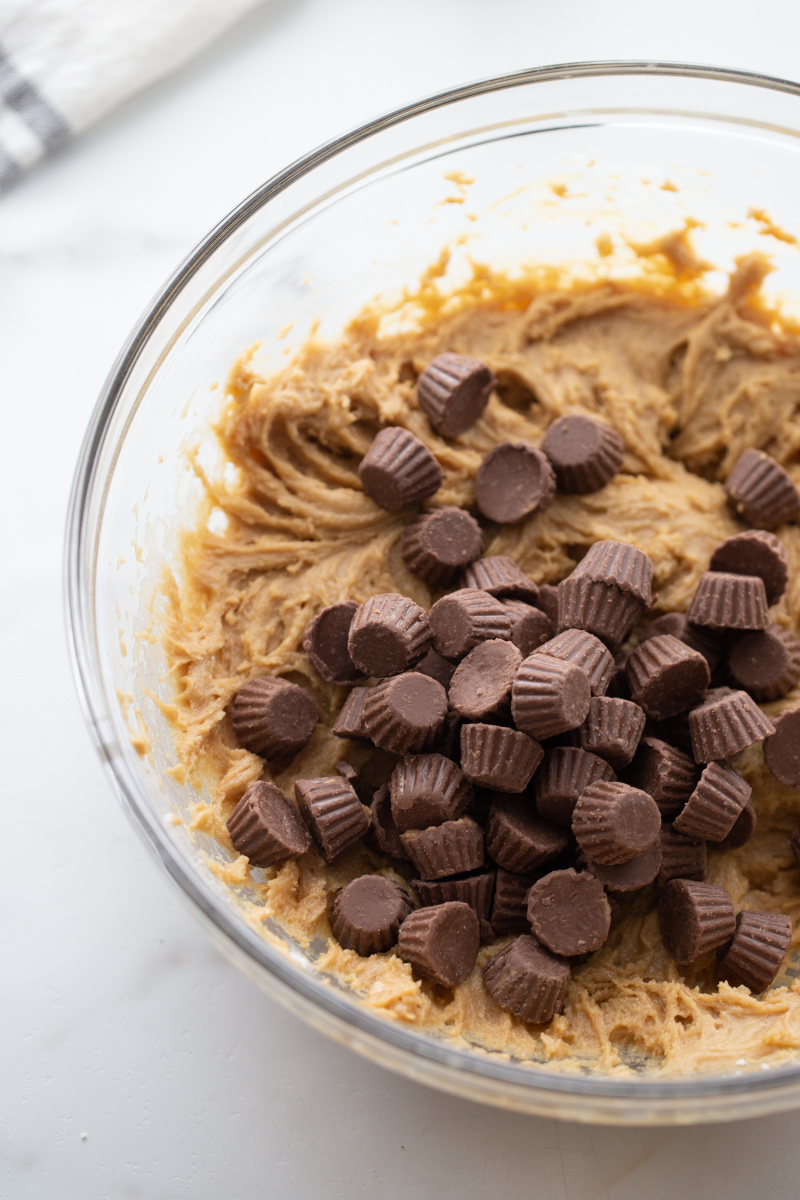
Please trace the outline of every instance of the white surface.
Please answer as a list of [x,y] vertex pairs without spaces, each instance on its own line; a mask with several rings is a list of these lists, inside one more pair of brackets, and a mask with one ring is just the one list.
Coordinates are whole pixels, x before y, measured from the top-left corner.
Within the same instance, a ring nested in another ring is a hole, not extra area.
[[796,75],[800,10],[792,1],[676,0],[649,20],[643,4],[516,0],[345,0],[273,0],[200,60],[124,109],[0,201],[0,383],[4,420],[2,490],[5,553],[0,596],[0,727],[3,732],[3,852],[0,880],[4,973],[0,1091],[6,1122],[0,1194],[13,1200],[311,1197],[482,1197],[495,1194],[549,1200],[795,1197],[800,1169],[800,1114],[730,1126],[671,1131],[583,1128],[485,1110],[402,1081],[328,1043],[269,1001],[216,954],[119,811],[83,731],[68,671],[61,618],[60,565],[64,512],[74,459],[98,389],[125,335],[157,286],[206,229],[265,177],[318,142],[375,112],[455,82],[529,65],[591,57],[682,57]]

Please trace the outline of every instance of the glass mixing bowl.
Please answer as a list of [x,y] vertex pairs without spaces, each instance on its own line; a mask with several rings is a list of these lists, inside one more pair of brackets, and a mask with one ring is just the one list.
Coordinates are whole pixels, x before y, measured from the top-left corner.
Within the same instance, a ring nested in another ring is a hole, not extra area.
[[218,845],[182,823],[198,797],[179,777],[170,729],[155,699],[171,696],[163,652],[152,630],[151,603],[164,562],[175,562],[177,530],[195,523],[203,495],[197,472],[222,469],[207,431],[224,397],[224,382],[236,356],[258,341],[257,363],[267,371],[278,368],[319,322],[319,336],[331,337],[374,296],[399,297],[451,246],[442,286],[458,286],[472,259],[507,271],[524,262],[599,264],[609,275],[628,273],[638,259],[627,241],[646,242],[693,219],[697,251],[722,271],[750,248],[768,249],[776,265],[768,290],[790,312],[800,309],[800,252],[780,231],[791,228],[800,187],[800,86],[778,80],[710,68],[644,63],[598,63],[532,70],[443,93],[376,120],[317,150],[262,186],[207,236],[160,292],[122,350],[95,409],[77,467],[67,527],[66,588],[72,655],[87,722],[113,785],[128,814],[223,950],[262,987],[320,1030],[371,1059],[417,1080],[485,1102],[549,1116],[616,1123],[691,1123],[766,1113],[800,1104],[800,1063],[765,1070],[667,1079],[569,1073],[462,1049],[371,1013],[348,990],[318,973],[311,958],[275,925],[265,938],[240,895],[220,882],[207,863],[227,857]]

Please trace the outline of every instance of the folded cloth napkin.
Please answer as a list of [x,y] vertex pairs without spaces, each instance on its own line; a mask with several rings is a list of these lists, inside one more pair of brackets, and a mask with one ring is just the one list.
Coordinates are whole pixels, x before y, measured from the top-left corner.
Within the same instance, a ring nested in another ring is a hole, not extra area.
[[261,0],[2,0],[0,7],[0,190],[14,181],[20,173],[135,92],[182,64]]

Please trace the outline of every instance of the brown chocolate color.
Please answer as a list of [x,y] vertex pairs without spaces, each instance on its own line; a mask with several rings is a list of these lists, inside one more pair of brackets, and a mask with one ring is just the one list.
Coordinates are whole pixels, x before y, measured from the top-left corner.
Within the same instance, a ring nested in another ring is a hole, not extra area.
[[551,872],[533,884],[528,894],[527,913],[533,933],[553,953],[568,957],[596,951],[605,941],[610,930],[611,911],[602,883],[592,874],[570,868]]
[[730,537],[717,548],[712,556],[709,569],[728,573],[759,576],[764,581],[768,605],[776,604],[785,591],[789,576],[789,565],[786,550],[777,536],[764,530],[751,530]]
[[432,746],[444,724],[448,709],[447,696],[442,686],[430,677],[413,671],[385,680],[369,691],[364,703],[364,726],[368,735],[378,748],[400,754],[418,753]]
[[447,690],[455,670],[455,665],[444,658],[431,647],[414,667],[415,671],[433,678]]
[[480,920],[488,920],[490,915],[495,884],[496,872],[492,871],[479,871],[468,875],[432,881],[419,879],[411,881],[411,885],[422,907],[427,907],[453,901],[465,903],[471,907]]
[[475,479],[475,501],[480,512],[490,520],[505,524],[518,524],[549,505],[555,492],[555,476],[548,460],[542,452],[527,442],[504,442],[491,450],[482,461]]
[[569,843],[568,833],[539,816],[530,800],[497,794],[492,802],[486,827],[486,849],[492,860],[502,867],[517,874],[523,874],[534,871],[554,859],[565,850]]
[[537,651],[521,663],[512,688],[512,716],[517,728],[538,739],[548,738],[581,726],[588,715],[591,693],[589,680],[581,669],[565,661]]
[[572,572],[573,578],[583,578],[596,582],[611,584],[627,595],[632,595],[646,607],[650,607],[653,602],[652,584],[653,580],[653,565],[648,555],[633,545],[612,540],[603,540],[594,543]]
[[716,843],[722,842],[730,833],[751,795],[751,787],[731,766],[721,762],[711,762],[704,769],[696,787],[683,809],[674,820],[673,825],[675,830],[685,835]]
[[475,965],[480,944],[480,927],[478,917],[469,905],[458,901],[451,901],[439,905],[422,907],[407,917],[401,928],[398,943],[397,954],[419,974],[434,981],[443,987],[452,988],[464,982]]
[[310,740],[318,719],[318,711],[314,699],[301,687],[282,678],[271,676],[261,676],[252,680],[241,688],[234,699],[231,709],[232,724],[239,744],[254,753],[273,760],[287,759],[295,754]]
[[633,760],[625,775],[625,782],[648,793],[655,801],[664,817],[670,818],[677,814],[683,807],[694,789],[698,775],[697,766],[686,753],[656,737],[643,737]]
[[482,642],[499,639],[508,641],[511,630],[511,617],[502,602],[484,591],[471,588],[464,588],[453,592],[437,601],[430,609],[428,616],[435,651],[448,660],[457,661]]
[[587,675],[593,695],[604,695],[614,669],[614,659],[604,644],[592,634],[584,630],[570,628],[559,633],[539,647],[539,652],[579,667]]
[[467,873],[483,866],[485,856],[483,831],[471,817],[462,817],[437,826],[419,830],[410,830],[400,835],[406,852],[422,879],[431,880]]
[[370,827],[370,813],[360,802],[354,790],[345,780],[340,778],[327,777],[318,779],[296,780],[294,786],[298,804],[315,840],[327,862],[331,862],[366,834]]
[[660,832],[661,819],[658,807],[648,794],[623,783],[599,781],[588,786],[576,804],[572,819],[572,829],[580,847],[590,861],[611,866],[621,864],[641,853],[655,842]]
[[632,701],[604,696],[597,696],[592,698],[586,720],[580,728],[581,748],[603,758],[617,771],[622,770],[632,761],[644,730],[646,718],[642,709]]
[[664,634],[669,634],[686,645],[689,649],[700,652],[706,659],[712,673],[718,664],[721,654],[721,648],[715,635],[708,630],[691,624],[685,613],[667,612],[651,621],[642,633],[639,644],[651,638]]
[[758,823],[757,814],[752,800],[748,800],[742,809],[728,834],[718,845],[718,849],[725,850],[733,850],[741,848],[751,840],[756,830]]
[[542,1025],[547,1023],[563,1009],[570,977],[569,963],[552,954],[532,936],[524,935],[517,938],[493,956],[484,969],[484,983],[491,996],[500,1007],[528,1023]]
[[370,597],[358,607],[353,617],[348,638],[348,649],[355,666],[365,675],[380,678],[396,675],[413,666],[424,654],[430,645],[432,636],[426,615],[423,609],[408,598],[398,593],[386,593]]
[[792,689],[800,678],[800,640],[790,631],[779,625],[771,625],[763,631],[747,634],[736,641],[728,654],[728,673],[733,685],[746,691],[759,703],[780,699]]
[[614,584],[594,580],[572,573],[558,586],[558,627],[560,631],[572,628],[586,630],[614,649],[626,639],[645,610],[645,605],[633,594],[624,592]]
[[500,936],[510,933],[527,933],[530,928],[527,916],[527,895],[536,878],[535,874],[517,874],[498,867],[495,884],[494,898],[491,915],[491,924],[496,935]]
[[611,866],[587,861],[587,869],[594,875],[608,892],[629,892],[641,889],[654,881],[660,872],[662,865],[661,843],[657,840],[654,844],[625,863]]
[[337,895],[333,903],[330,916],[331,931],[339,945],[362,956],[388,951],[396,942],[401,924],[411,911],[412,906],[408,896],[395,882],[378,875],[363,875],[351,881]]
[[445,438],[457,437],[471,427],[484,411],[496,382],[494,372],[484,363],[466,356],[447,352],[436,356],[420,376],[417,385],[417,399],[436,433]]
[[709,699],[689,713],[689,723],[694,759],[700,763],[716,761],[733,756],[749,746],[771,735],[775,727],[746,692],[737,690]]
[[362,803],[369,805],[372,799],[374,789],[362,780],[357,770],[352,764],[345,760],[340,760],[335,763],[335,769],[353,788]]
[[585,415],[572,415],[558,418],[548,429],[542,447],[555,471],[559,491],[572,494],[586,494],[601,490],[618,471],[624,458],[624,444],[619,434],[612,428]]
[[304,633],[303,649],[318,674],[327,682],[347,687],[360,681],[363,675],[353,664],[348,648],[348,640],[351,623],[358,606],[353,600],[325,607],[311,622]]
[[575,805],[587,786],[598,781],[611,781],[615,779],[614,771],[608,763],[593,753],[574,747],[556,747],[547,751],[534,779],[534,791],[537,809],[542,817],[558,825],[570,828]]
[[465,776],[470,782],[501,792],[520,793],[525,790],[542,760],[544,752],[539,742],[525,734],[505,727],[482,723],[463,724],[460,731],[462,768]]
[[274,783],[261,781],[250,785],[227,820],[227,828],[235,849],[250,860],[251,865],[262,868],[300,856],[310,848],[311,836],[297,808]]
[[456,669],[449,688],[449,699],[451,708],[466,721],[483,721],[493,718],[500,719],[509,715],[512,688],[522,661],[522,654],[510,641],[495,639],[478,644],[470,651]]
[[346,699],[338,715],[331,728],[331,733],[340,737],[345,737],[361,741],[370,741],[363,719],[365,701],[371,689],[364,687],[354,687]]
[[473,789],[454,762],[438,753],[406,756],[394,769],[390,782],[391,807],[395,825],[400,832],[438,825],[456,818],[464,812],[473,798]]
[[412,432],[400,427],[388,427],[380,430],[359,466],[358,473],[366,494],[380,507],[389,511],[397,511],[420,503],[434,494],[443,483],[443,474],[440,466],[428,448]]
[[510,640],[520,651],[524,659],[554,636],[554,626],[549,617],[540,609],[524,602],[516,600],[508,600],[503,603],[511,618],[511,627]]
[[401,541],[401,555],[409,570],[433,587],[448,587],[456,580],[463,569],[480,556],[482,548],[482,536],[480,527],[473,517],[464,510],[453,506],[445,506],[422,513],[406,526]]
[[728,942],[734,933],[736,920],[732,902],[726,891],[711,884],[683,879],[673,879],[662,888],[659,906],[659,921],[662,940],[667,951],[679,966],[687,966]]
[[369,837],[380,852],[394,858],[404,860],[408,858],[400,833],[396,826],[392,815],[390,789],[388,784],[384,784],[376,790],[370,805],[372,820]]
[[773,983],[790,948],[793,928],[791,918],[784,914],[743,910],[737,915],[735,932],[731,941],[719,958],[718,967],[719,975],[733,986],[746,985],[753,994],[761,993]]
[[701,576],[687,615],[688,620],[696,625],[720,631],[765,629],[768,624],[768,605],[763,580],[758,576],[748,576],[717,572],[707,572]]
[[661,853],[661,864],[656,881],[659,887],[663,887],[672,879],[687,879],[700,882],[704,880],[707,867],[707,844],[699,839],[686,836],[674,830],[670,824],[664,823],[660,832],[658,842]]
[[791,848],[798,866],[800,868],[800,825],[792,837],[791,844]]
[[779,781],[789,786],[800,787],[800,707],[796,707],[780,713],[774,720],[774,733],[766,738],[764,745],[764,759],[769,770]]
[[499,599],[515,599],[537,605],[539,588],[519,567],[514,560],[506,556],[490,556],[473,562],[465,571],[462,580],[462,587],[482,590]]
[[708,662],[704,656],[669,634],[663,634],[648,639],[639,645],[630,656],[626,668],[631,688],[632,699],[652,718],[659,720],[675,716],[700,702],[710,683],[710,672]]
[[757,528],[771,530],[784,523],[797,520],[800,515],[800,496],[790,477],[775,459],[758,449],[752,448],[742,453],[727,478],[724,485],[734,512],[745,522]]
[[555,629],[558,623],[558,585],[552,584],[540,584],[538,590],[538,596],[535,602],[540,609],[549,617]]

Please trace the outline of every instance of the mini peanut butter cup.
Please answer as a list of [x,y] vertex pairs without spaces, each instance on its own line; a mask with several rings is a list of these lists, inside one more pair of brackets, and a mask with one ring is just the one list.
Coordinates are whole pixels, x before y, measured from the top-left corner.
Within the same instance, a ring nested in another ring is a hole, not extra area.
[[790,631],[778,625],[771,625],[763,631],[744,635],[731,647],[728,657],[728,672],[733,685],[746,691],[759,703],[783,698],[794,686],[800,678],[800,640]]
[[451,709],[466,721],[481,721],[504,718],[509,714],[512,688],[522,661],[522,654],[510,641],[494,639],[475,646],[460,663],[453,676],[448,693]]
[[519,567],[514,560],[506,556],[490,556],[475,561],[465,570],[462,580],[462,587],[481,590],[499,599],[514,599],[533,604],[538,602],[539,588]]
[[699,764],[731,757],[747,747],[768,737],[774,732],[775,727],[746,692],[737,690],[705,702],[689,713],[689,722],[694,758]]
[[394,858],[403,860],[408,858],[400,833],[395,824],[391,808],[391,798],[388,784],[384,784],[376,790],[370,806],[372,819],[369,837],[380,852]]
[[717,548],[712,556],[709,570],[735,574],[759,576],[764,582],[768,605],[774,605],[785,592],[789,576],[789,565],[786,550],[777,536],[764,530],[751,530],[730,537]]
[[656,881],[659,887],[664,887],[671,879],[686,879],[699,882],[704,880],[707,867],[707,846],[705,841],[684,835],[673,829],[672,825],[664,823],[660,832],[658,842],[661,852],[661,864]]
[[603,540],[594,543],[572,572],[573,577],[586,579],[607,584],[612,584],[625,594],[635,596],[647,609],[653,604],[653,564],[648,555],[631,544],[610,540]]
[[338,893],[333,903],[330,916],[331,931],[339,945],[364,957],[389,950],[396,943],[401,925],[413,908],[407,895],[395,882],[378,875],[363,875],[353,880]]
[[331,862],[366,834],[370,827],[371,820],[369,811],[360,802],[353,788],[342,778],[327,777],[318,779],[296,780],[294,787],[299,807],[326,861]]
[[551,872],[533,884],[528,894],[527,914],[533,932],[539,941],[555,954],[570,957],[592,952],[600,948],[608,936],[611,919],[611,910],[602,883],[592,874],[570,868]]
[[652,737],[643,737],[632,762],[625,775],[625,782],[648,793],[654,799],[663,817],[670,818],[676,815],[684,806],[695,787],[699,769],[689,756],[677,748],[660,739]]
[[369,737],[378,748],[400,754],[418,753],[432,746],[443,727],[448,711],[447,696],[442,686],[430,677],[411,671],[385,680],[369,691],[364,703],[364,726]]
[[602,489],[619,470],[624,456],[624,444],[619,434],[609,426],[583,415],[570,415],[558,419],[551,424],[544,438],[542,449],[554,468],[559,490],[569,494],[588,494]]
[[752,800],[748,800],[742,809],[728,834],[717,846],[722,850],[733,850],[741,848],[751,840],[756,830],[758,823],[757,814]]
[[475,477],[475,501],[480,512],[490,520],[504,524],[518,524],[549,505],[555,493],[555,474],[546,456],[530,443],[519,441],[503,443],[494,447],[483,459]]
[[588,716],[580,729],[581,747],[607,761],[616,772],[622,769],[632,761],[644,730],[646,718],[640,706],[628,700],[603,696],[596,696],[591,699]]
[[722,762],[710,762],[704,769],[697,785],[683,809],[675,818],[673,826],[678,832],[710,842],[719,843],[729,834],[751,795],[752,788],[734,769]]
[[358,606],[353,600],[325,607],[311,622],[304,633],[303,650],[320,676],[327,682],[342,686],[348,686],[359,682],[363,675],[353,664],[348,648],[348,640],[351,623]]
[[664,634],[644,640],[631,654],[626,668],[631,687],[632,699],[652,718],[659,720],[675,716],[700,702],[710,683],[710,672],[707,660],[699,651],[693,650],[671,635]]
[[584,576],[577,576],[574,572],[558,585],[558,627],[560,631],[571,629],[583,629],[593,634],[613,649],[625,640],[645,610],[645,606],[635,595],[621,591],[615,584],[591,580]]
[[587,869],[594,875],[607,891],[624,893],[638,890],[651,884],[657,877],[662,865],[662,852],[658,839],[654,844],[625,863],[612,866],[586,861]]
[[696,625],[722,631],[731,630],[760,630],[768,626],[768,607],[763,580],[757,576],[738,575],[719,572],[707,572],[701,576],[687,615],[689,621]]
[[626,668],[630,652],[626,650],[617,650],[614,655],[614,667],[606,690],[605,695],[611,698],[631,700],[630,686],[627,675]]
[[484,984],[499,1007],[528,1023],[542,1025],[549,1023],[563,1008],[570,979],[570,968],[565,959],[555,956],[530,935],[522,935],[494,955],[484,969]]
[[471,427],[484,411],[496,382],[494,374],[485,363],[462,355],[444,353],[435,357],[420,376],[417,385],[417,399],[435,431],[442,437],[449,438],[457,437]]
[[518,729],[540,740],[577,728],[582,725],[588,713],[591,696],[589,680],[581,669],[568,662],[537,651],[521,663],[512,688],[512,713],[514,722]]
[[358,473],[365,492],[380,507],[389,511],[397,511],[420,503],[431,496],[441,487],[443,476],[441,468],[431,452],[415,435],[400,427],[388,427],[379,431],[359,466]]
[[428,616],[435,651],[447,660],[457,661],[482,642],[499,639],[508,641],[511,630],[511,617],[503,603],[485,592],[477,589],[463,588],[441,598],[431,607]]
[[782,524],[797,520],[800,515],[800,496],[795,485],[783,467],[773,458],[762,451],[752,448],[743,452],[726,479],[724,486],[734,512],[749,525],[766,530],[771,530]]
[[475,965],[480,944],[480,930],[479,919],[469,905],[458,901],[451,901],[439,905],[422,907],[408,916],[402,924],[398,939],[397,955],[419,974],[434,981],[443,987],[452,988],[464,982]]
[[419,515],[406,526],[401,541],[401,555],[409,570],[433,587],[444,587],[452,584],[464,568],[480,556],[482,548],[482,536],[480,527],[473,517],[463,509],[451,506],[432,509]]
[[583,749],[570,747],[557,747],[547,751],[534,779],[534,791],[537,809],[541,816],[557,825],[571,827],[572,815],[576,804],[586,787],[595,782],[616,780],[614,771],[607,762],[596,755]]
[[789,786],[800,787],[800,706],[780,713],[775,717],[772,735],[767,737],[764,744],[764,759],[769,770],[779,781]]
[[549,617],[555,629],[558,623],[558,585],[550,584],[540,584],[538,588],[538,594],[537,599],[533,602]]
[[285,679],[272,676],[261,676],[250,681],[239,690],[231,707],[232,724],[239,744],[248,750],[269,759],[287,759],[297,753],[311,738],[318,719],[318,710],[313,697],[301,687]]
[[527,657],[542,645],[553,637],[554,627],[550,619],[544,612],[530,604],[515,600],[506,600],[504,605],[511,619],[510,641],[520,650],[523,658]]
[[455,669],[455,665],[444,658],[431,647],[413,669],[418,673],[426,675],[436,680],[447,691]]
[[465,777],[472,783],[505,793],[522,793],[528,785],[543,757],[544,752],[539,742],[525,734],[505,727],[482,723],[472,723],[461,726],[461,764]]
[[331,733],[339,737],[346,737],[355,740],[366,741],[370,740],[363,721],[364,705],[370,689],[366,687],[354,687],[349,694],[331,728]]
[[703,882],[696,882],[681,878],[671,880],[662,888],[659,905],[659,921],[662,940],[666,950],[679,966],[688,966],[728,942],[734,934],[736,921],[733,905],[727,892],[722,888]]
[[419,830],[410,830],[401,834],[403,846],[421,878],[425,880],[435,880],[449,876],[468,873],[483,866],[485,856],[483,831],[471,817],[461,817],[437,826]]
[[469,904],[480,920],[488,920],[490,915],[495,884],[495,871],[478,871],[466,876],[431,881],[427,880],[412,880],[411,886],[418,898],[421,906],[428,907],[454,901]]
[[494,798],[489,813],[486,829],[486,849],[492,860],[505,869],[516,874],[524,874],[534,871],[554,859],[565,850],[569,843],[568,833],[539,816],[530,800],[497,794]]
[[348,648],[353,664],[365,675],[380,678],[396,675],[413,666],[424,654],[430,645],[432,636],[427,617],[423,609],[408,598],[398,593],[387,593],[373,596],[359,606],[353,616],[348,639]]
[[640,644],[648,639],[665,634],[669,634],[692,650],[698,651],[705,657],[711,671],[715,669],[721,657],[721,649],[718,639],[708,630],[691,624],[685,613],[671,612],[661,615],[650,622],[641,635]]
[[394,822],[400,832],[442,824],[459,816],[466,810],[473,797],[473,789],[455,763],[437,752],[406,757],[394,768],[389,785]]
[[498,868],[495,883],[494,897],[491,915],[491,922],[494,933],[498,936],[510,933],[527,933],[530,928],[527,916],[527,895],[536,878],[535,874],[519,874],[508,871],[503,868]]
[[297,808],[274,783],[261,781],[250,785],[236,806],[227,822],[227,828],[235,849],[249,859],[251,865],[264,868],[304,854],[312,844],[310,834]]
[[580,668],[588,678],[593,695],[604,695],[614,669],[614,659],[604,644],[591,633],[581,629],[569,628],[553,637],[538,648],[538,652],[562,660]]
[[720,956],[718,964],[719,975],[733,986],[745,985],[755,994],[761,993],[773,983],[790,948],[793,928],[791,918],[779,913],[744,910],[737,915],[735,932],[731,941]]
[[657,840],[661,826],[661,818],[657,805],[648,794],[623,783],[600,781],[588,786],[576,804],[572,819],[572,829],[580,847],[590,861],[611,866],[621,864],[643,852]]
[[354,766],[346,760],[340,760],[335,763],[335,770],[352,786],[362,804],[370,805],[372,798],[374,789],[363,780]]

